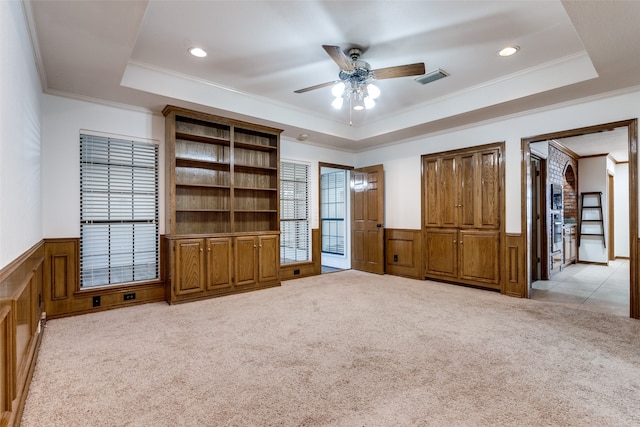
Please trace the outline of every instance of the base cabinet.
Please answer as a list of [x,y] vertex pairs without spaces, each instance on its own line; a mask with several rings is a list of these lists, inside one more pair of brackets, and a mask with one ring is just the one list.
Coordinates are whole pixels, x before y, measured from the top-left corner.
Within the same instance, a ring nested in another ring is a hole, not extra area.
[[425,233],[425,277],[429,278],[459,282],[491,288],[499,290],[499,232],[495,230],[469,230],[426,228]]
[[168,303],[174,303],[219,296],[280,285],[279,270],[279,234],[268,235],[255,235],[193,238],[180,238],[166,237],[167,263],[168,269],[165,273],[166,289],[166,299]]

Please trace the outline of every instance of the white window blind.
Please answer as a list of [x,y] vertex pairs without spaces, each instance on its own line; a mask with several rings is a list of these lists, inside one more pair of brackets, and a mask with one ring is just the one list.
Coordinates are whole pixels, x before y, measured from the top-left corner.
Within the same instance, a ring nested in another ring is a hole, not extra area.
[[158,279],[158,146],[154,144],[82,134],[80,138],[80,199],[81,203],[80,278],[82,288]]
[[281,264],[310,261],[310,234],[309,211],[309,165],[300,163],[288,162],[281,162],[280,175],[280,206],[281,244]]

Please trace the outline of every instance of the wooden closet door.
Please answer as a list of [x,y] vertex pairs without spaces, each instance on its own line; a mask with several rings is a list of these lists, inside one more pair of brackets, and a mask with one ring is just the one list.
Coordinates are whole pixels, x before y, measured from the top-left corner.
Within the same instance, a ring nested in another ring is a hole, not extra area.
[[422,183],[423,197],[424,226],[429,227],[437,227],[441,226],[441,211],[440,190],[440,186],[438,174],[440,167],[440,161],[436,158],[428,158],[424,157],[422,167],[423,179]]
[[500,184],[499,149],[491,149],[478,153],[478,183],[475,224],[477,228],[499,229],[500,223],[500,199],[499,195],[500,189]]
[[379,274],[384,274],[384,174],[382,164],[358,169],[354,169],[351,174],[352,250],[352,268],[358,270]]
[[458,165],[457,157],[442,157],[439,162],[440,169],[438,173],[438,197],[440,205],[440,222],[439,226],[444,227],[454,227],[458,226],[459,204],[460,190],[459,192]]

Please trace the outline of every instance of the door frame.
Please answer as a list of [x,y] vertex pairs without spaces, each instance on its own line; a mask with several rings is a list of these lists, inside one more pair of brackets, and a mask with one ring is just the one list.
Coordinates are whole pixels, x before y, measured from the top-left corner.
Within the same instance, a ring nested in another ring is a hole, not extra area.
[[525,276],[524,297],[529,298],[529,290],[531,283],[530,249],[531,233],[531,224],[528,215],[531,209],[530,203],[531,189],[530,175],[531,171],[531,153],[529,144],[534,142],[578,136],[612,130],[616,128],[627,128],[628,134],[629,169],[629,218],[630,260],[630,317],[640,319],[640,283],[638,279],[638,250],[639,246],[638,237],[638,190],[639,186],[638,175],[638,119],[630,119],[621,121],[597,125],[538,135],[521,139],[521,150],[522,154],[521,167],[521,231],[524,241],[524,247],[527,253],[524,260],[527,264],[525,268]]
[[[318,192],[318,230],[320,254],[320,258],[319,262],[322,266],[322,211],[321,213],[322,205],[322,186],[321,182],[322,168],[326,168],[341,169],[349,172],[347,176],[347,184],[349,183],[350,177],[350,172],[355,168],[352,166],[343,165],[323,162],[318,162],[318,180],[317,184]],[[351,216],[350,195],[347,188],[345,195],[346,210],[345,215],[345,222],[349,223],[348,229],[346,230],[345,239],[349,239],[345,243],[345,256],[348,261],[349,267],[351,269],[351,236],[350,238],[351,229],[350,220]]]

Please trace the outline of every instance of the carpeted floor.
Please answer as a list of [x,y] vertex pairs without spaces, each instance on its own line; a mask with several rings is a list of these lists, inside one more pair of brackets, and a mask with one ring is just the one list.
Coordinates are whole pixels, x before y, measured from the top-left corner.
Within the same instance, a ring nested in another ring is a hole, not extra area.
[[349,271],[284,282],[283,287],[174,306],[158,303],[48,321],[22,421],[23,426],[459,426],[640,426],[640,321],[541,302],[511,298],[495,293],[458,286]]

